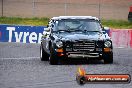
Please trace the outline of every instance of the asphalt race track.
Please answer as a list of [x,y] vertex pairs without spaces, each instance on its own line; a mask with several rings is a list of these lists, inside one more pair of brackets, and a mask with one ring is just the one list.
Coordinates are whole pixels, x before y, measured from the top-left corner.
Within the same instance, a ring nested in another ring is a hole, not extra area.
[[80,65],[84,67],[86,70],[88,74],[111,74],[109,73],[116,74],[128,74],[132,75],[132,49],[130,48],[114,48],[114,63],[112,64],[102,64],[102,62],[100,61],[87,61],[70,63],[66,62],[62,65],[49,65],[49,63],[48,61],[44,62],[40,61],[39,54],[39,44],[32,44],[14,43],[0,43],[0,88],[132,88],[132,83],[126,84],[86,84],[82,86],[77,84],[75,80],[76,73],[77,69]]

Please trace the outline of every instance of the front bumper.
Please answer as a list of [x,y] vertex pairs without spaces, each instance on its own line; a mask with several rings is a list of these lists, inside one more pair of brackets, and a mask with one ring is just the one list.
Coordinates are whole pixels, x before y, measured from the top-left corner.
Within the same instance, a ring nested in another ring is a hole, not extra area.
[[73,52],[68,52],[62,49],[55,50],[58,51],[57,54],[57,56],[67,58],[102,58],[103,55],[107,54],[111,54],[113,52],[111,48],[107,49],[107,48],[102,49],[104,50],[99,51],[95,51],[95,50],[91,52],[89,51],[90,52],[86,51],[88,52],[84,51],[79,51],[75,52],[71,51]]
[[70,58],[100,58],[98,57],[102,56],[102,54],[96,53],[87,53],[87,54],[80,52],[69,52],[71,53],[67,53],[67,57]]

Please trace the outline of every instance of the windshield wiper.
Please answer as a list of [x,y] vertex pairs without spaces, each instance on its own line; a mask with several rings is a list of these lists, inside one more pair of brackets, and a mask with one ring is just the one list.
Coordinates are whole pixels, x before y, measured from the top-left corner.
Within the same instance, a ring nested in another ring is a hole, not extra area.
[[58,32],[71,32],[68,30],[57,30],[59,31],[55,31]]
[[94,31],[82,30],[85,32],[102,32],[100,31]]
[[68,31],[72,32],[81,31],[82,31],[82,30],[74,28],[72,29],[68,29]]

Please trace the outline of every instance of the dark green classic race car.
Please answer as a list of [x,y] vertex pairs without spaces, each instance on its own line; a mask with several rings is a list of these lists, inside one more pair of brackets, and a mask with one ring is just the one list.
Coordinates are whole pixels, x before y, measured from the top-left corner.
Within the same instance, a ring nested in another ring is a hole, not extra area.
[[49,60],[50,64],[54,65],[57,64],[58,64],[59,60],[75,59],[95,59],[104,60],[104,63],[113,63],[113,48],[111,39],[107,33],[106,34],[105,29],[108,29],[108,27],[102,27],[100,20],[98,18],[90,16],[58,16],[60,17],[55,17],[51,18],[47,27],[44,31],[45,31],[43,37],[42,35],[40,50],[40,57],[42,61],[46,61]]

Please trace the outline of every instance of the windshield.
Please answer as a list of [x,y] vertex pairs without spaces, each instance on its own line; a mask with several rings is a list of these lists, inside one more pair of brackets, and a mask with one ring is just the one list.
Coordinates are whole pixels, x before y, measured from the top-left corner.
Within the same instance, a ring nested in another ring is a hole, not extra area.
[[91,31],[95,31],[94,32],[103,30],[101,28],[101,26],[99,22],[95,20],[83,19],[61,19],[63,20],[59,20],[55,21],[55,23],[53,31],[89,31],[87,32]]

